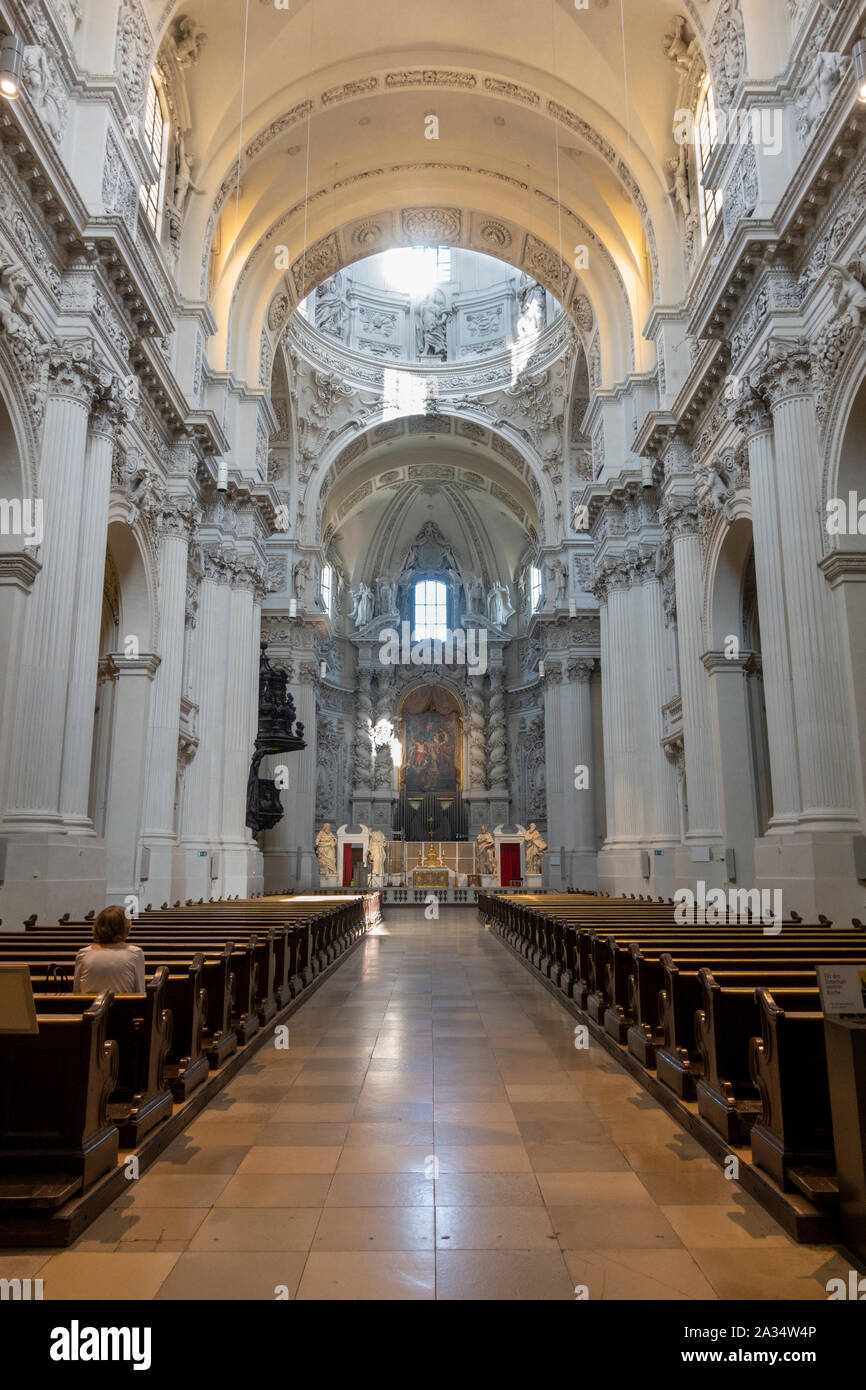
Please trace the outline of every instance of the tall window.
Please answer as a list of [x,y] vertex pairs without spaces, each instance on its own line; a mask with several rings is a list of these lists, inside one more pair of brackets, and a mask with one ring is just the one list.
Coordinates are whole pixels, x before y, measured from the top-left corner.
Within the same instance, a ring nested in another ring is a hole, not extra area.
[[696,124],[696,152],[702,229],[703,239],[707,238],[713,227],[721,210],[723,193],[705,186],[704,179],[706,167],[718,141],[718,126],[714,95],[711,83],[707,77],[698,105]]
[[451,252],[451,248],[447,246],[441,246],[436,249],[436,266],[438,279],[440,283],[445,283],[450,282],[452,273]]
[[542,586],[542,577],[540,569],[533,565],[530,569],[530,611],[533,612],[537,609],[541,598]]
[[143,185],[140,190],[140,198],[149,223],[155,232],[159,234],[159,216],[164,188],[168,127],[163,108],[161,95],[152,75],[149,83],[144,126],[144,137],[151,159],[154,176],[153,182]]
[[421,580],[416,583],[414,590],[414,623],[413,640],[422,640],[426,638],[444,641],[447,636],[447,591],[445,583],[434,580]]
[[331,565],[326,565],[322,567],[320,586],[322,599],[326,613],[330,614],[332,610],[333,588],[333,569]]

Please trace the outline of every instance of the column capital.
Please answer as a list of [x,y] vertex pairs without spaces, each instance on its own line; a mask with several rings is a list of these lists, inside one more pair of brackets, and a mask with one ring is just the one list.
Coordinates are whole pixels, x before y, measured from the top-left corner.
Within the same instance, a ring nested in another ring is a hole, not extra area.
[[660,520],[669,541],[673,542],[699,533],[699,511],[696,499],[693,495],[684,496],[675,494],[665,498],[660,511]]
[[765,347],[754,372],[750,373],[750,382],[764,398],[772,410],[785,401],[794,398],[811,396],[813,391],[811,353],[806,339],[785,340],[772,338]]
[[773,432],[772,417],[769,403],[757,389],[751,380],[739,382],[736,389],[727,400],[727,411],[729,420],[739,428],[747,441],[760,435]]
[[96,391],[109,383],[110,374],[97,355],[94,340],[90,338],[56,340],[48,352],[48,382],[50,395],[71,400],[87,408],[91,406]]
[[568,680],[579,683],[588,683],[592,677],[596,663],[595,658],[578,658],[568,661]]
[[138,382],[134,376],[123,378],[112,374],[104,384],[100,383],[96,389],[90,428],[93,434],[97,434],[114,441],[122,429],[133,420],[139,404]]
[[186,496],[167,496],[163,502],[159,529],[162,536],[171,536],[189,541],[201,519],[201,509],[192,497]]

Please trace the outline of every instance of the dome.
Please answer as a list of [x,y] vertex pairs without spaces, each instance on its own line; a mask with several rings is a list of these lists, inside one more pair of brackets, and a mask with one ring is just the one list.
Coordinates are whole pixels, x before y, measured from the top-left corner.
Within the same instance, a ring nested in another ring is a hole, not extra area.
[[436,366],[486,360],[516,347],[529,348],[563,312],[557,300],[531,277],[485,254],[446,246],[396,247],[365,259],[331,276],[302,302],[299,312],[323,334],[351,350],[380,360]]

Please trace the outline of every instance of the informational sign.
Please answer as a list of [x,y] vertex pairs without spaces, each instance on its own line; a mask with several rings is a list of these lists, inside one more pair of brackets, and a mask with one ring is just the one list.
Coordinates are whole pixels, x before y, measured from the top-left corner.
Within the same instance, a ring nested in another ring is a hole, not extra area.
[[817,973],[824,1015],[828,1017],[856,1019],[866,1024],[866,963],[860,964],[817,965]]

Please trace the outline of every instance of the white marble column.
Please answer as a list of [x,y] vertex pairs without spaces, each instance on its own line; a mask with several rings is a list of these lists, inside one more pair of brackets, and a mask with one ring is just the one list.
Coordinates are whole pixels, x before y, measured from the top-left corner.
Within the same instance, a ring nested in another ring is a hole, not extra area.
[[150,877],[145,889],[150,901],[173,900],[183,892],[183,865],[176,857],[177,840],[175,818],[178,763],[178,744],[183,674],[187,575],[190,536],[196,521],[196,507],[189,497],[167,498],[163,507],[159,564],[159,633],[160,661],[151,700],[146,783],[142,839],[150,848]]
[[[760,621],[764,690],[765,694],[773,808],[770,829],[794,825],[800,808],[800,793],[790,649],[781,550],[780,519],[772,420],[768,407],[748,383],[743,383],[730,413],[746,438],[749,457],[754,552]],[[799,519],[797,529],[798,533],[806,518]]]
[[667,636],[665,624],[663,587],[653,573],[654,557],[641,563],[639,581],[631,592],[635,603],[635,632],[640,634],[640,699],[638,709],[642,731],[643,797],[642,837],[645,847],[672,846],[680,841],[680,822],[676,772],[665,753],[662,741],[665,733],[663,707],[671,697],[670,674],[666,666]]
[[187,896],[220,896],[219,878],[210,879],[210,854],[219,848],[218,800],[221,790],[225,692],[225,654],[228,650],[229,601],[228,573],[221,559],[206,556],[200,589],[196,625],[191,637],[189,690],[198,707],[198,748],[185,774],[181,838],[186,858]]
[[[110,715],[105,722],[108,747],[106,751],[104,831],[107,856],[107,901],[122,905],[128,894],[139,894],[139,843],[144,792],[149,704],[160,659],[151,654],[130,658],[122,654],[111,654],[100,662],[99,674],[102,681],[112,683]],[[154,900],[146,883],[141,886],[141,905]],[[166,899],[156,898],[157,906]],[[107,692],[103,689],[102,698],[107,699]]]
[[105,565],[112,456],[118,433],[134,414],[134,401],[116,377],[98,394],[90,427],[79,538],[73,645],[67,700],[60,801],[60,808],[65,824],[72,829],[92,829],[88,806]]
[[[373,776],[370,731],[372,723],[372,671],[368,666],[359,664],[356,673],[356,708],[353,773],[353,805],[368,806],[371,798]],[[356,820],[359,813],[352,811]]]
[[629,579],[629,566],[621,562],[608,562],[602,579],[606,588],[606,616],[602,623],[602,653],[603,711],[608,845],[633,845],[639,841],[641,825],[640,798],[635,795],[636,774],[641,764],[637,715],[638,692],[631,678],[635,634],[632,629],[632,603]]
[[[226,885],[229,892],[247,892],[248,851],[253,847],[252,837],[245,824],[248,777],[253,754],[258,722],[258,681],[260,646],[260,617],[256,617],[255,578],[249,567],[239,566],[233,578],[230,601],[229,645],[225,675],[226,685],[225,728],[222,792],[221,797],[222,814],[221,837],[225,859]],[[243,876],[243,886],[237,886]]]
[[772,342],[761,370],[761,386],[773,413],[781,566],[783,570],[801,797],[799,826],[823,830],[835,823],[849,828],[855,820],[850,762],[853,721],[843,696],[841,648],[836,611],[829,588],[819,567],[823,551],[820,523],[822,512],[822,473],[808,346]]
[[78,565],[88,422],[99,371],[91,340],[76,340],[56,346],[49,360],[49,395],[46,403],[38,478],[38,495],[42,501],[44,538],[38,554],[42,565],[28,602],[17,664],[9,746],[4,830],[49,830],[61,828],[60,787],[67,696],[75,621],[75,578]]
[[701,659],[706,648],[702,608],[703,588],[697,509],[693,501],[675,497],[667,500],[663,508],[663,515],[673,543],[685,770],[688,807],[687,841],[700,844],[718,844],[722,841],[721,805],[718,775],[719,752],[717,727],[710,680]]
[[562,666],[554,665],[547,670],[544,683],[544,709],[547,811],[547,838],[551,852],[565,851],[565,882],[593,887],[595,875],[594,857],[597,849],[595,817],[595,776],[590,683],[595,662],[591,659],[572,658]]

